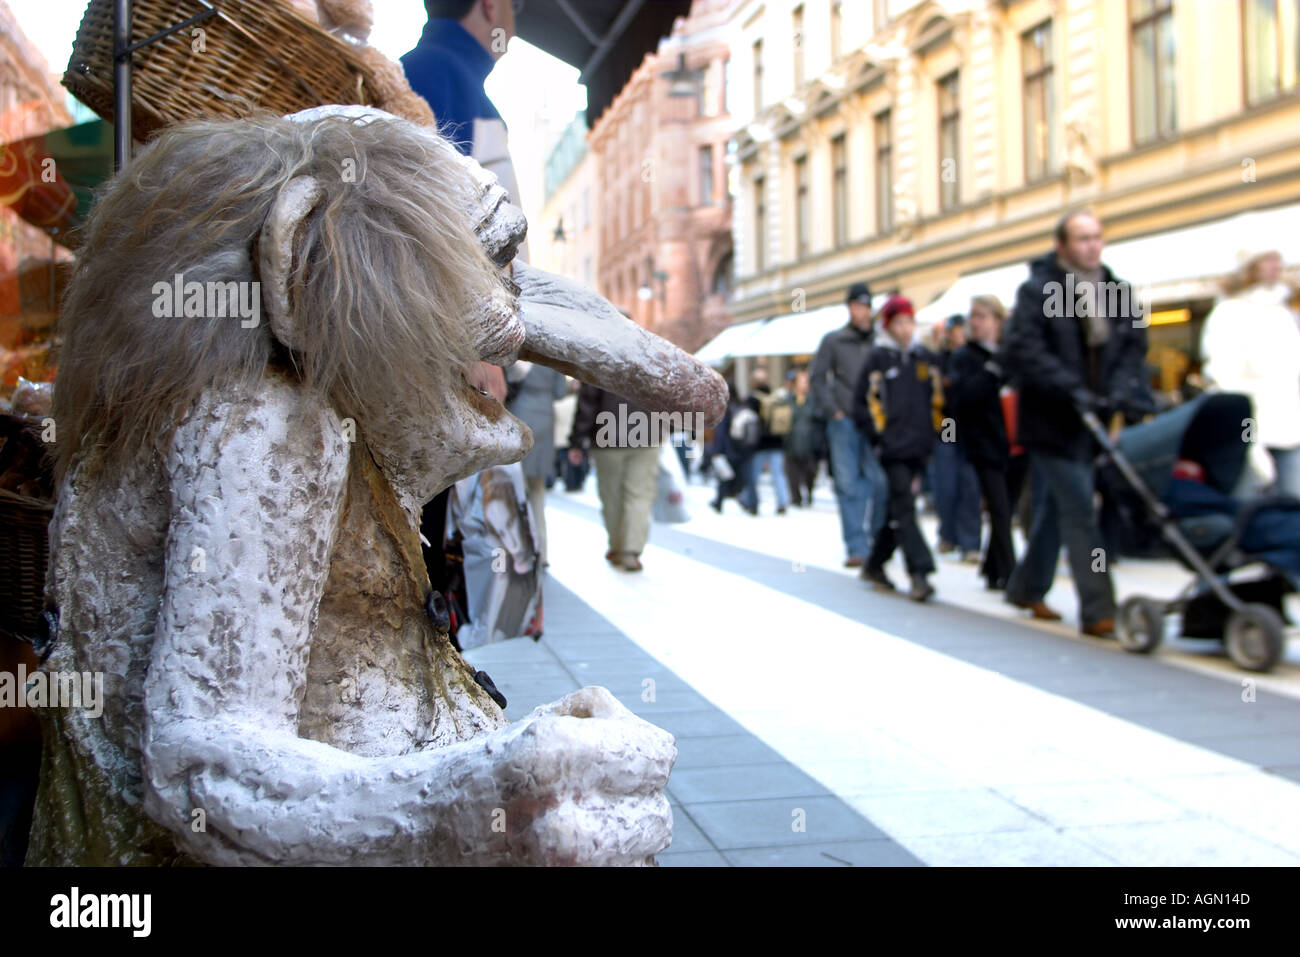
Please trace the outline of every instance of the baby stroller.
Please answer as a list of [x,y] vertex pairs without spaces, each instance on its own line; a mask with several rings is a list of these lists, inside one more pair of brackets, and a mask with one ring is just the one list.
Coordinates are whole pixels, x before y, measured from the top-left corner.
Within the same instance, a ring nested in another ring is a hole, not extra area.
[[[1115,630],[1123,648],[1134,653],[1150,653],[1164,637],[1166,615],[1180,614],[1182,637],[1223,640],[1230,658],[1242,669],[1261,672],[1271,671],[1284,653],[1288,623],[1283,604],[1286,595],[1300,590],[1300,500],[1279,494],[1243,500],[1232,497],[1245,468],[1249,447],[1246,431],[1252,412],[1250,399],[1235,393],[1205,394],[1144,424],[1124,429],[1113,443],[1096,415],[1090,411],[1082,414],[1086,425],[1108,454],[1112,466],[1143,503],[1147,520],[1153,521],[1178,558],[1197,575],[1193,582],[1170,602],[1137,595],[1121,603]],[[1247,580],[1231,580],[1233,574],[1249,566],[1260,566],[1262,573]]]

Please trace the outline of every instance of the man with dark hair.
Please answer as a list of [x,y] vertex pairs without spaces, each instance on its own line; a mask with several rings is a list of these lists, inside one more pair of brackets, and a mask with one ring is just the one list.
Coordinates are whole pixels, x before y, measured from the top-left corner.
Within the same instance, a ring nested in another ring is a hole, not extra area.
[[[484,90],[484,82],[514,35],[515,4],[510,0],[424,0],[429,19],[416,46],[400,59],[412,90],[427,99],[442,133],[463,153],[494,174],[513,202],[519,203],[517,181],[509,155],[504,121]],[[445,490],[423,508],[420,531],[430,544],[423,551],[433,589],[441,591],[449,587],[451,578],[443,549],[451,490]],[[520,383],[528,367],[521,364],[508,373],[489,363],[478,363],[467,372],[468,383],[506,403],[508,399],[507,379]],[[477,538],[471,529],[462,545],[468,553],[497,543]],[[465,585],[471,607],[486,587],[482,581],[467,579]],[[527,261],[527,242],[520,245],[517,257]],[[517,464],[496,469],[523,472]],[[497,488],[508,489],[511,484],[498,481]],[[539,497],[535,492],[532,505],[537,508]],[[460,517],[474,521],[476,514]]]
[[412,89],[427,100],[439,124],[439,131],[456,145],[459,150],[496,175],[515,203],[519,202],[517,183],[508,152],[504,122],[482,86],[515,34],[514,0],[425,0],[429,19],[415,48],[400,58]]
[[1069,239],[1069,225],[1075,219],[1082,216],[1086,216],[1096,220],[1095,214],[1089,208],[1079,208],[1065,211],[1058,219],[1053,229],[1053,238],[1058,248],[1064,247]]
[[1066,546],[1075,587],[1078,592],[1082,633],[1100,637],[1114,632],[1115,599],[1108,558],[1102,548],[1094,510],[1096,443],[1082,422],[1083,411],[1094,411],[1105,421],[1117,410],[1136,418],[1152,404],[1145,381],[1146,325],[1136,294],[1102,263],[1102,223],[1088,211],[1074,211],[1060,218],[1055,250],[1030,263],[1031,277],[1020,286],[1004,342],[1004,365],[1019,387],[1019,443],[1027,448],[1038,487],[1048,494],[1037,496],[1028,549],[1008,582],[1007,600],[1041,618],[1058,617],[1042,601],[1052,584],[1062,539]]
[[846,326],[826,334],[820,344],[811,369],[812,394],[820,415],[825,419],[831,471],[839,508],[843,539],[847,554],[845,567],[863,567],[870,551],[867,528],[869,507],[871,538],[877,536],[885,524],[888,487],[885,474],[870,446],[854,419],[854,390],[868,353],[875,343],[870,289],[866,283],[860,281],[849,288],[847,298],[850,320]]

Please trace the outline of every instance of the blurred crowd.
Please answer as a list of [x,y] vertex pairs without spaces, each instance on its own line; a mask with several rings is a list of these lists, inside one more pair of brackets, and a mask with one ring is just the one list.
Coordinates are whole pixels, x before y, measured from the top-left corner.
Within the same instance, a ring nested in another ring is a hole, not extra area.
[[[1098,476],[1100,445],[1083,423],[1089,411],[1116,433],[1208,388],[1248,395],[1254,411],[1242,438],[1251,444],[1249,482],[1300,497],[1300,314],[1296,289],[1284,282],[1282,257],[1271,249],[1244,251],[1202,331],[1200,370],[1173,396],[1154,390],[1148,361],[1147,318],[1132,287],[1103,264],[1102,223],[1088,211],[1072,211],[1059,219],[1051,250],[1033,261],[1010,309],[992,295],[974,296],[966,313],[951,315],[922,337],[910,301],[893,295],[876,311],[866,282],[847,290],[849,323],[825,336],[810,366],[791,369],[781,383],[771,383],[767,369],[755,368],[742,399],[734,382],[728,415],[708,437],[697,470],[717,483],[711,506],[720,513],[731,498],[749,515],[758,515],[760,477],[769,473],[778,515],[811,503],[819,470],[825,461],[840,514],[846,564],[879,590],[897,589],[886,570],[895,551],[901,551],[911,599],[924,601],[933,595],[933,549],[975,567],[989,589],[1038,618],[1060,619],[1044,602],[1064,546],[1080,601],[1082,632],[1100,637],[1114,633],[1115,598],[1108,567],[1120,556],[1157,548],[1152,532],[1118,506]],[[937,541],[927,542],[917,520],[918,500],[937,515]],[[1028,544],[1016,555],[1011,527],[1019,523]]]

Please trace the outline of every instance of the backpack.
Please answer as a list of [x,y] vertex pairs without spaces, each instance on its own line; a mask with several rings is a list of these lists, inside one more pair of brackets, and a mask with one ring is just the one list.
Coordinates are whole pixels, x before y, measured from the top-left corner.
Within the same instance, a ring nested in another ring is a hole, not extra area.
[[762,420],[769,435],[776,437],[783,437],[789,434],[793,427],[794,411],[793,404],[788,396],[783,393],[771,393],[766,396],[760,396],[759,401]]
[[733,413],[729,430],[729,436],[733,442],[742,448],[751,448],[758,446],[761,436],[761,429],[759,417],[753,410],[746,406],[740,406]]

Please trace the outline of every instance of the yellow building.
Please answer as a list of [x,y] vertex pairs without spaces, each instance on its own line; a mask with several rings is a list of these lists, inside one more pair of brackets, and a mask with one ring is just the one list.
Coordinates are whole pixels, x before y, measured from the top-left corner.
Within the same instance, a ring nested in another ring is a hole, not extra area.
[[[736,275],[732,313],[737,324],[841,302],[850,282],[865,278],[875,291],[899,290],[922,307],[951,290],[922,320],[965,309],[971,291],[991,291],[1010,299],[1027,260],[1050,249],[1052,225],[1064,209],[1090,205],[1105,223],[1108,265],[1143,290],[1154,309],[1151,345],[1194,354],[1199,321],[1214,300],[1217,279],[1235,268],[1237,250],[1248,243],[1280,244],[1289,267],[1300,263],[1300,205],[1300,163],[1300,0],[738,0],[731,6],[733,115],[740,120],[732,141]],[[1271,211],[1251,218],[1229,219],[1252,209]]]
[[595,164],[586,142],[588,132],[584,113],[578,113],[547,155],[544,167],[544,202],[539,215],[530,216],[529,239],[531,262],[541,269],[573,279],[596,289],[599,275],[598,196],[595,191]]

